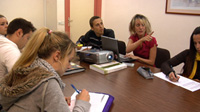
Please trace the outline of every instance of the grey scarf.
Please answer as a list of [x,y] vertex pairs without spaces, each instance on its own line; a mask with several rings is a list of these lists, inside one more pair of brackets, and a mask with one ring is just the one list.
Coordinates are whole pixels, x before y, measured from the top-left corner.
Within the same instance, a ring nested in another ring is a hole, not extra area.
[[48,71],[53,73],[56,77],[59,82],[59,86],[60,84],[62,91],[64,89],[65,85],[62,81],[59,75],[51,65],[46,61],[38,57],[37,57],[34,62],[30,65],[31,68],[40,67],[44,68],[45,69]]

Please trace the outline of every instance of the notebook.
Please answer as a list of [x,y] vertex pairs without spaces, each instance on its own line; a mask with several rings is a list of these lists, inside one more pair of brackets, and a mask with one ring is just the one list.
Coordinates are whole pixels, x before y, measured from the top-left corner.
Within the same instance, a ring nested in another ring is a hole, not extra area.
[[[113,103],[114,99],[114,97],[112,95],[104,93],[94,92],[89,92],[90,97],[90,101],[89,101],[91,105],[91,107],[89,111],[90,112],[109,112],[110,109]],[[77,94],[79,94],[75,91],[71,97],[71,105],[69,107],[71,111],[72,111],[75,105],[76,97]]]
[[102,45],[102,49],[104,50],[108,50],[113,51],[113,52],[115,56],[115,60],[119,61],[120,62],[131,62],[136,60],[128,57],[125,57],[125,55],[119,53],[118,44],[118,40],[115,39],[110,37],[102,36],[101,35]]

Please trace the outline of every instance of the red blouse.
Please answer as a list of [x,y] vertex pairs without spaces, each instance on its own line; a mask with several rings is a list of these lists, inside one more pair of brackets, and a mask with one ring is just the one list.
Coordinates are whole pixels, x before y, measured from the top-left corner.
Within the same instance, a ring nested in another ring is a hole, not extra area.
[[[155,44],[157,47],[157,42],[155,38],[156,37],[151,37],[154,38],[150,41],[146,41],[142,43],[142,47],[140,46],[137,47],[133,52],[135,56],[138,56],[142,58],[149,59],[150,51],[151,48],[154,47]],[[140,38],[136,35],[133,35],[128,38],[130,39],[134,42],[138,41],[139,39]]]

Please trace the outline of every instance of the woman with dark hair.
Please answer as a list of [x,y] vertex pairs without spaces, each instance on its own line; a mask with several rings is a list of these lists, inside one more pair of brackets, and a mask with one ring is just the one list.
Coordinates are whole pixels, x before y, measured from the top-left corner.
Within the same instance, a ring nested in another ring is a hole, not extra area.
[[178,54],[169,60],[162,64],[161,69],[163,72],[164,73],[168,76],[170,80],[176,82],[180,78],[179,76],[175,76],[174,72],[172,67],[176,66],[182,63],[184,63],[184,65],[182,69],[182,75],[191,79],[198,81],[200,80],[200,26],[193,31],[193,32],[190,38],[190,48],[183,51]]

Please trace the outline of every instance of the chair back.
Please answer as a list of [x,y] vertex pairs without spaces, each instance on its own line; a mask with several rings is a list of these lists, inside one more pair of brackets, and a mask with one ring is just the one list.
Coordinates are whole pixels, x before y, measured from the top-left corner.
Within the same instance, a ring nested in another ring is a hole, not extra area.
[[119,53],[125,55],[126,53],[126,45],[124,41],[122,41],[118,40],[118,47]]
[[170,52],[166,49],[157,47],[157,52],[156,56],[155,65],[157,68],[160,68],[163,62],[168,61],[166,60],[170,59]]

